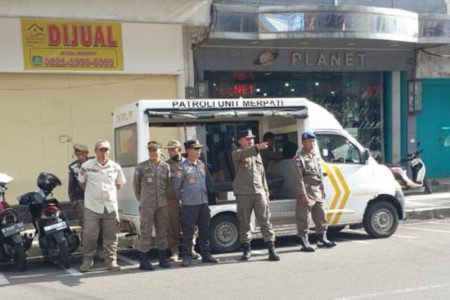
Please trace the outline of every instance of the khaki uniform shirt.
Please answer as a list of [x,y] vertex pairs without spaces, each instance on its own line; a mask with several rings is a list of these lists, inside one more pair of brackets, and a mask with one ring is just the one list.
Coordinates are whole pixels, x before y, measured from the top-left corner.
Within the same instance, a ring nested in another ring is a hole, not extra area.
[[269,192],[262,159],[256,146],[253,146],[246,149],[238,149],[232,152],[232,156],[236,174],[233,184],[233,190],[236,195],[241,195],[260,194],[269,197]]
[[105,165],[101,165],[96,158],[83,162],[78,178],[78,182],[86,184],[85,193],[85,207],[96,213],[103,214],[105,207],[108,213],[115,211],[118,212],[117,193],[116,183],[125,184],[126,180],[122,170],[121,166],[112,160],[108,160]]
[[297,197],[303,195],[307,195],[311,202],[316,201],[323,201],[322,196],[322,191],[324,190],[322,169],[320,163],[320,156],[313,151],[307,152],[302,149],[300,153],[299,153],[293,158],[295,166],[296,193]]
[[167,206],[166,194],[170,175],[170,168],[168,164],[162,161],[155,163],[150,162],[150,160],[140,163],[136,166],[133,184],[134,192],[137,199],[140,203],[140,207],[141,211],[147,209],[154,209]]
[[174,192],[174,181],[175,175],[179,167],[179,166],[185,159],[182,155],[180,161],[177,162],[172,159],[168,159],[166,162],[170,167],[170,178],[168,182],[167,193],[167,197],[176,198]]

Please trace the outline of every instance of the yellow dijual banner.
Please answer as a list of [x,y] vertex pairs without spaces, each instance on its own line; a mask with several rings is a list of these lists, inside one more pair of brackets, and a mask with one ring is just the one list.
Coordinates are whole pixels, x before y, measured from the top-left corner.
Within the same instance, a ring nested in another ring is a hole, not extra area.
[[68,21],[33,19],[23,19],[21,23],[22,27],[22,34],[25,70],[73,70],[96,71],[119,71],[123,70],[123,61],[121,29],[120,23]]

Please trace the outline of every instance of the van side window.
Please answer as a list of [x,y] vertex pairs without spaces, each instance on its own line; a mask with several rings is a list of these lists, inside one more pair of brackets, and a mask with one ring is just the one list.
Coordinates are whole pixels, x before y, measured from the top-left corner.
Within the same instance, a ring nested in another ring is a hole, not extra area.
[[137,165],[137,124],[133,123],[122,127],[116,128],[114,132],[115,138],[115,148],[114,146],[115,154],[115,160],[123,167],[129,167]]
[[334,163],[361,164],[362,162],[361,156],[360,152],[357,147],[352,144],[349,140],[342,136],[336,135],[323,135],[321,134],[317,136],[321,157],[324,161]]

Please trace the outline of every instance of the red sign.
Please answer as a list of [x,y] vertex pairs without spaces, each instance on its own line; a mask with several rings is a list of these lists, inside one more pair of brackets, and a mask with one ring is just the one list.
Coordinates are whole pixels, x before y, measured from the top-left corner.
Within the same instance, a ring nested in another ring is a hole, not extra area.
[[216,93],[221,97],[244,97],[251,96],[255,95],[256,91],[255,86],[254,84],[234,84],[230,85],[226,84],[218,84],[216,88]]

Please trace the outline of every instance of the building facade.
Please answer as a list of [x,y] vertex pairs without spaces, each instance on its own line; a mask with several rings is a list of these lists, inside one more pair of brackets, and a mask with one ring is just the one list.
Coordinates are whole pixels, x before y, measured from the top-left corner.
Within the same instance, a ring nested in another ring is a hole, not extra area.
[[[36,188],[36,178],[40,171],[54,172],[63,182],[63,187],[56,189],[55,196],[62,200],[67,200],[67,165],[74,160],[72,147],[74,143],[83,143],[89,146],[91,156],[95,140],[103,138],[113,141],[112,120],[111,114],[115,107],[140,99],[184,98],[186,85],[189,79],[188,51],[189,45],[186,41],[185,26],[209,25],[209,1],[192,0],[188,1],[170,0],[163,3],[156,1],[141,1],[141,12],[124,3],[111,2],[105,7],[106,2],[92,3],[85,5],[81,2],[61,4],[57,1],[45,0],[38,4],[25,1],[6,3],[0,7],[0,53],[0,99],[2,114],[0,121],[2,136],[0,143],[2,162],[0,171],[8,174],[14,178],[8,193],[8,199],[14,203],[16,196]],[[165,132],[152,137],[164,143],[171,138],[178,138],[179,132]]]
[[[435,132],[442,128],[441,140],[430,141],[431,135],[430,126],[424,124],[441,108],[449,74],[442,65],[450,66],[450,61],[445,59],[445,49],[440,51],[444,55],[438,63],[426,57],[431,55],[419,49],[432,49],[450,41],[450,19],[446,14],[446,1],[430,1],[425,4],[414,1],[334,1],[254,1],[222,0],[213,2],[213,19],[209,37],[196,47],[194,54],[197,84],[205,97],[222,98],[249,97],[305,97],[322,105],[332,111],[345,128],[370,150],[373,156],[380,162],[395,162],[413,150],[425,148],[424,154],[431,177],[450,177],[450,170],[438,170],[437,147],[441,154],[448,150],[445,133],[448,125],[436,121]],[[436,100],[438,95],[442,95],[442,100]]]

